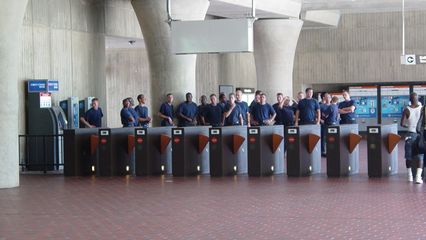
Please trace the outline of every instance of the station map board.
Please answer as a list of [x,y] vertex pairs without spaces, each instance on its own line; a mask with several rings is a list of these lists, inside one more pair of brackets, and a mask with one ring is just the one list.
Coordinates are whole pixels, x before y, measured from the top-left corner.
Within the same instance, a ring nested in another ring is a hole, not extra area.
[[409,98],[410,90],[408,85],[402,86],[381,86],[381,118],[401,118],[403,110],[409,103]]
[[355,103],[356,108],[355,111],[355,118],[377,118],[377,101],[378,103],[377,94],[377,86],[355,86],[353,87],[349,87],[349,91],[351,98]]

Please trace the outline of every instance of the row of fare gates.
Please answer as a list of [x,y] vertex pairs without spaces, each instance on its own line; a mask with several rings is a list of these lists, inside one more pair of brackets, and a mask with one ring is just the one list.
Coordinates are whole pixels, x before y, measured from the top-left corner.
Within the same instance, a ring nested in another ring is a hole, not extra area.
[[[161,127],[156,128],[70,129],[64,131],[64,149],[65,153],[64,172],[65,176],[85,176],[89,175],[104,176],[122,176],[126,175],[145,176],[166,174],[176,176],[192,176],[201,174],[218,177],[245,174],[252,176],[268,176],[276,174],[286,174],[290,176],[307,176],[321,172],[320,125],[304,125],[297,127],[269,126],[253,127],[233,127],[211,128],[202,126],[183,128]],[[359,144],[362,138],[359,134],[357,124],[332,126],[328,127],[326,136],[327,146],[327,176],[332,177],[348,176],[359,173]],[[380,177],[395,174],[398,170],[398,160],[397,145],[401,138],[397,133],[397,124],[369,126],[367,131],[368,159],[368,176],[373,177]]]

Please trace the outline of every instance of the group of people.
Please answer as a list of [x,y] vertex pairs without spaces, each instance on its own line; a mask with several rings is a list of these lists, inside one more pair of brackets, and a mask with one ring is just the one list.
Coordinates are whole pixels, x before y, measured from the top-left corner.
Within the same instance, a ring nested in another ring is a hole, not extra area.
[[[338,97],[332,97],[329,93],[324,93],[321,102],[313,98],[313,88],[307,88],[305,93],[299,92],[297,100],[293,100],[288,96],[284,96],[281,92],[276,95],[277,102],[271,106],[268,102],[266,94],[259,90],[255,92],[255,99],[249,104],[242,100],[243,94],[241,90],[231,93],[227,96],[222,93],[218,96],[214,94],[209,95],[210,101],[208,104],[207,96],[203,95],[200,99],[201,104],[197,105],[194,101],[191,92],[185,95],[186,100],[178,105],[175,110],[173,103],[174,99],[172,93],[166,94],[166,101],[161,104],[158,115],[161,120],[161,126],[172,126],[176,125],[182,127],[201,125],[209,125],[214,127],[242,125],[251,126],[274,125],[294,126],[310,124],[321,124],[325,126],[339,124],[346,124],[355,123],[355,116],[354,114],[355,106],[347,91],[343,91],[343,96],[345,101],[338,103]],[[137,99],[140,105],[133,107],[133,98],[127,98],[123,100],[123,107],[120,114],[123,127],[139,126],[146,127],[150,124],[152,118],[148,116],[148,109],[145,103],[145,99],[144,95],[139,95]]]

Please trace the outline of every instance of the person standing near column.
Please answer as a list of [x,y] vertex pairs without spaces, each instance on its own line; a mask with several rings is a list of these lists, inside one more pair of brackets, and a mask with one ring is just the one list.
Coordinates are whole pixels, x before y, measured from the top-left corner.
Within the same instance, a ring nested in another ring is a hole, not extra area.
[[295,126],[301,125],[314,124],[320,124],[321,115],[318,101],[312,98],[313,94],[313,89],[311,88],[307,88],[305,92],[306,93],[306,97],[304,99],[300,100],[297,106],[297,108],[295,116]]
[[144,95],[142,94],[141,94],[137,96],[137,99],[139,103],[139,105],[135,107],[135,111],[137,112],[139,118],[138,119],[138,126],[140,126],[146,129],[151,121],[151,119],[148,115],[148,108],[146,105],[146,99]]
[[202,120],[204,125],[210,125],[214,127],[217,127],[222,126],[222,121],[223,111],[222,107],[218,105],[217,100],[217,98],[215,94],[210,94],[210,99],[211,103],[207,106],[204,116],[202,116]]
[[205,125],[202,119],[205,115],[205,113],[206,111],[208,106],[207,101],[207,96],[203,95],[200,98],[200,103],[201,103],[197,108],[197,125]]
[[192,100],[192,94],[188,92],[187,94],[186,92],[186,101],[185,101],[178,106],[176,113],[178,120],[178,126],[181,127],[195,126],[196,122],[197,110],[197,106]]
[[350,96],[348,91],[344,90],[342,91],[343,95],[344,101],[339,103],[338,108],[339,108],[340,120],[340,124],[354,124],[356,123],[355,118],[355,105],[354,101],[350,99]]
[[129,110],[131,108],[129,98],[127,98],[122,101],[123,107],[120,113],[121,121],[123,127],[131,127],[135,126],[135,119],[132,114]]
[[276,122],[274,120],[276,116],[276,113],[272,106],[266,102],[266,95],[265,93],[261,93],[260,98],[260,103],[257,104],[253,106],[252,113],[253,117],[252,121],[253,125],[257,126],[272,125]]
[[162,118],[161,122],[161,126],[171,126],[175,125],[173,123],[174,112],[172,102],[173,104],[173,95],[170,93],[169,92],[166,96],[167,100],[161,105],[158,114],[159,117]]
[[243,126],[243,120],[240,108],[235,102],[235,94],[230,92],[229,97],[229,101],[225,107],[225,109],[223,115],[223,125],[226,126],[234,126],[239,125]]
[[417,129],[417,125],[421,117],[421,107],[418,101],[418,95],[415,93],[410,93],[410,101],[411,105],[407,106],[404,110],[401,118],[400,125],[408,129],[405,139],[405,154],[406,164],[408,175],[408,181],[411,182],[413,181],[412,166],[417,168],[416,172],[415,181],[418,184],[424,183],[421,176],[423,168],[423,156],[418,153],[417,144],[416,146],[417,141],[416,140],[418,136]]
[[244,101],[242,101],[242,92],[241,90],[237,90],[235,94],[236,98],[236,100],[235,102],[240,108],[243,119],[243,124],[248,126],[249,128],[250,126],[250,113],[248,105],[248,103]]
[[277,102],[272,106],[276,113],[275,121],[275,125],[284,125],[283,117],[284,101],[284,97],[282,93],[277,93]]
[[83,123],[86,128],[100,128],[102,125],[102,120],[103,114],[102,110],[99,106],[99,102],[98,98],[93,98],[91,102],[91,108],[87,111],[86,112],[84,116],[80,117],[80,121]]

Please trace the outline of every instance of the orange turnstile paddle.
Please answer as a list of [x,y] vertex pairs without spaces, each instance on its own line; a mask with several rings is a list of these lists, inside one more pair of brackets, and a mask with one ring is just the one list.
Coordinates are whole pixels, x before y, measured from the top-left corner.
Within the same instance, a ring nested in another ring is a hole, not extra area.
[[165,151],[171,139],[168,135],[164,134],[161,134],[160,139],[160,152],[162,155]]
[[135,146],[135,136],[133,135],[128,135],[128,154],[130,154],[133,150]]
[[308,134],[307,137],[308,138],[307,147],[308,153],[312,153],[316,145],[320,139],[320,136],[313,134]]
[[90,145],[91,153],[93,156],[96,152],[98,144],[99,139],[98,135],[91,135],[90,138]]
[[348,147],[349,153],[352,153],[356,147],[360,142],[362,138],[362,136],[357,134],[351,133],[349,133],[348,142]]
[[239,135],[235,134],[233,134],[233,141],[232,152],[233,154],[237,153],[241,146],[245,140],[245,138]]
[[199,134],[198,137],[198,153],[200,153],[204,150],[206,146],[209,141],[209,137],[202,134]]
[[401,138],[402,137],[396,134],[390,133],[388,136],[387,141],[388,139],[387,143],[387,147],[388,153],[391,153],[394,149],[400,140]]
[[283,136],[274,133],[273,135],[272,133],[272,147],[271,145],[272,149],[272,153],[275,153],[281,143],[283,139]]

